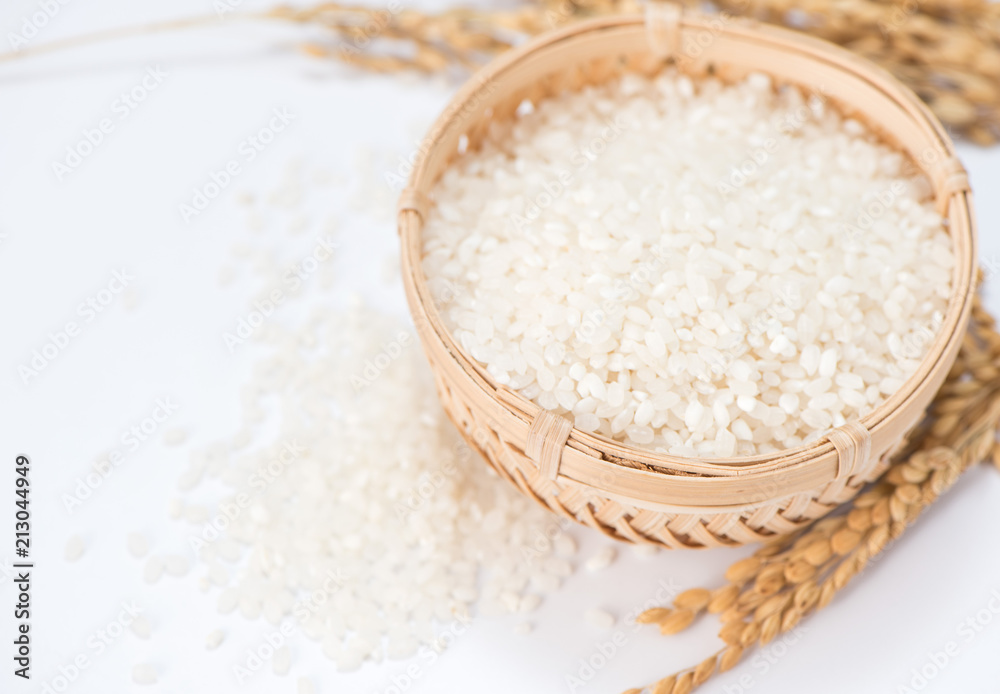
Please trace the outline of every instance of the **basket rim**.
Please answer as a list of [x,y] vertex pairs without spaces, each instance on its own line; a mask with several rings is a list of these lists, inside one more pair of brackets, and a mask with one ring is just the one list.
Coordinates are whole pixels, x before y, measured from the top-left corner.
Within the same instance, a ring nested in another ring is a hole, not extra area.
[[[929,374],[947,371],[963,335],[975,291],[976,233],[969,190],[953,196],[948,215],[956,258],[948,306],[942,324],[919,366],[895,393],[859,421],[873,434],[917,400]],[[716,16],[684,12],[680,23],[687,29],[711,29],[747,41],[797,50],[815,60],[825,62],[856,79],[869,83],[913,118],[944,157],[955,157],[954,146],[940,122],[910,89],[877,65],[834,44],[784,28],[730,16],[730,21],[718,30]],[[683,457],[635,447],[598,434],[583,432],[573,427],[566,445],[598,455],[599,462],[636,472],[746,478],[810,464],[836,450],[825,434],[810,443],[770,453],[732,458]],[[626,31],[633,33],[645,23],[642,15],[628,14],[581,21],[559,30],[545,33],[503,54],[483,68],[458,91],[433,126],[410,175],[409,188],[426,195],[436,180],[428,165],[429,154],[440,147],[457,113],[480,96],[483,90],[543,50],[558,50],[561,45],[587,34]],[[422,267],[421,234],[423,226],[421,216],[412,209],[401,209],[399,221],[403,265],[408,298],[426,313],[426,325],[419,332],[423,340],[433,339],[465,372],[470,382],[528,425],[541,407],[497,382],[457,344],[444,324],[430,293]],[[622,465],[616,458],[637,462],[653,469],[644,470]],[[960,253],[958,238],[964,240],[965,253]],[[940,192],[932,178],[936,198]],[[892,135],[879,132],[884,140]]]

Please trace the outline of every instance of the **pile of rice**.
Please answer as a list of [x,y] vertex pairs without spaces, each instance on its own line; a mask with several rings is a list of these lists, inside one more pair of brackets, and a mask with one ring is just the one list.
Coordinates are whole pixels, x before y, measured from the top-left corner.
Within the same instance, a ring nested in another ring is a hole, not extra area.
[[[260,355],[241,391],[242,425],[236,434],[194,452],[177,485],[184,496],[174,501],[171,514],[185,522],[184,541],[200,562],[201,585],[223,615],[237,612],[249,620],[265,619],[283,634],[304,633],[343,672],[358,670],[367,662],[435,656],[476,616],[516,615],[516,632],[530,632],[533,612],[574,572],[577,547],[565,519],[557,518],[500,480],[463,440],[443,412],[412,326],[356,299],[343,308],[333,298],[345,290],[333,284],[339,262],[353,262],[334,236],[323,239],[335,254],[295,288],[299,291],[268,318],[240,348]],[[271,232],[271,226],[288,227],[278,249],[242,244],[234,249],[240,274],[250,271],[263,286],[261,297],[287,284],[289,253],[301,267],[318,243],[301,235],[303,183],[296,166],[277,189],[290,196],[253,213],[251,229]],[[190,570],[186,556],[146,556],[146,582]],[[295,669],[297,656],[287,645],[273,650],[267,643],[253,653],[279,675]],[[144,536],[130,538],[130,553],[142,558],[150,550]],[[306,190],[312,200],[326,200],[331,193],[326,185]],[[209,633],[207,647],[218,648],[223,631]]]
[[801,445],[873,410],[914,372],[941,324],[950,293],[953,254],[950,239],[933,207],[928,183],[905,156],[884,145],[858,121],[841,116],[821,92],[808,95],[756,73],[733,85],[665,72],[653,79],[633,75],[521,108],[517,119],[493,124],[481,147],[460,157],[438,181],[424,232],[423,265],[443,317],[459,345],[500,382],[549,410],[568,416],[578,429],[673,455],[721,458],[766,453]]

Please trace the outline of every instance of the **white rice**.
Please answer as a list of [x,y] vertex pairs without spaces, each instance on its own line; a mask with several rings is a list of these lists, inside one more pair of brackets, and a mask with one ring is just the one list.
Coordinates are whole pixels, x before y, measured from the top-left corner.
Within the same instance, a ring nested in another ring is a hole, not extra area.
[[127,548],[130,555],[137,559],[145,556],[149,550],[149,544],[147,539],[142,533],[132,532],[127,537]]
[[219,629],[215,629],[206,636],[206,649],[211,651],[219,647],[225,638],[225,633]]
[[64,550],[64,556],[67,562],[74,562],[80,559],[84,553],[85,549],[85,544],[82,538],[78,535],[73,535],[68,540]]
[[[555,518],[497,478],[461,439],[442,411],[415,336],[402,341],[403,329],[396,321],[359,304],[346,313],[325,309],[299,331],[272,330],[274,354],[260,364],[244,404],[248,411],[280,404],[281,423],[272,442],[246,450],[235,444],[192,455],[192,464],[205,480],[220,479],[231,493],[221,497],[209,520],[225,530],[206,541],[197,525],[188,540],[208,569],[210,583],[225,587],[217,598],[217,611],[278,624],[289,618],[308,637],[322,643],[322,651],[344,672],[356,670],[367,660],[404,659],[445,646],[440,634],[473,615],[495,615],[533,612],[573,569],[569,559],[578,549]],[[380,366],[363,387],[351,381],[370,361]],[[281,673],[289,666],[284,655],[272,665]],[[156,566],[174,574],[172,556]],[[392,341],[408,346],[388,349]]]
[[132,673],[132,679],[135,684],[146,685],[155,684],[158,680],[157,672],[154,667],[148,664],[139,664],[134,667]]
[[140,615],[134,618],[129,626],[132,632],[139,638],[147,641],[151,635],[151,626],[148,620],[144,616]]
[[585,619],[590,625],[602,630],[612,629],[616,621],[614,616],[606,610],[595,608],[590,608],[583,613]]
[[593,555],[584,563],[584,567],[590,572],[594,572],[602,570],[610,566],[615,560],[617,556],[617,552],[615,548],[611,546],[606,546]]
[[929,200],[930,186],[905,157],[879,142],[860,122],[842,117],[821,93],[807,95],[757,74],[729,87],[712,78],[696,83],[668,71],[651,80],[636,75],[522,108],[518,119],[493,124],[481,148],[461,156],[439,180],[424,234],[424,268],[447,325],[462,348],[502,383],[549,410],[568,416],[579,429],[674,455],[722,458],[771,452],[800,445],[873,410],[914,372],[941,324],[949,296],[953,258],[951,242]]

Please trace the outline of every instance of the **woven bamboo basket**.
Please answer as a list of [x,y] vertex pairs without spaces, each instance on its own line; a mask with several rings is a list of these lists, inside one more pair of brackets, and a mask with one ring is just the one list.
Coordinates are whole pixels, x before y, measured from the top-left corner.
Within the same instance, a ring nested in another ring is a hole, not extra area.
[[[650,6],[645,15],[593,19],[539,37],[493,61],[459,91],[432,129],[400,200],[398,221],[406,295],[444,407],[469,444],[481,453],[499,475],[552,511],[622,540],[680,549],[753,543],[795,530],[844,503],[885,470],[890,456],[905,446],[907,433],[918,424],[954,362],[968,324],[974,289],[975,232],[968,179],[941,124],[913,93],[880,68],[836,46],[791,31],[724,15],[697,15],[663,4]],[[429,207],[432,186],[453,158],[478,145],[490,121],[512,117],[520,104],[608,80],[628,70],[652,75],[670,64],[695,77],[711,74],[730,82],[754,71],[768,73],[777,84],[795,84],[807,91],[819,84],[839,110],[865,122],[886,141],[909,155],[930,179],[939,211],[946,217],[957,260],[946,318],[920,367],[893,396],[868,415],[830,432],[813,443],[767,455],[720,460],[683,458],[642,450],[573,428],[569,420],[546,411],[498,383],[455,342],[441,320],[421,267],[421,229]]]

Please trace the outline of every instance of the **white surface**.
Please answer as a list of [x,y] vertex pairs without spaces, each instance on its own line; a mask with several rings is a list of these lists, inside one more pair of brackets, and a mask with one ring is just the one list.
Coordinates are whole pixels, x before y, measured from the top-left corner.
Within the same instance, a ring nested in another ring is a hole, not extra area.
[[[727,564],[746,550],[663,554],[643,560],[624,547],[612,568],[594,573],[581,570],[529,620],[536,626],[529,636],[514,635],[521,618],[479,619],[438,661],[369,665],[356,675],[337,675],[312,641],[293,638],[293,674],[279,679],[267,667],[239,686],[231,668],[274,627],[214,613],[215,595],[197,590],[198,571],[151,586],[142,582],[142,565],[125,550],[128,532],[143,531],[157,554],[185,551],[185,526],[168,520],[167,507],[190,452],[232,435],[239,424],[239,392],[259,352],[250,344],[230,355],[221,338],[247,311],[261,283],[244,267],[227,287],[217,283],[220,266],[242,267],[230,250],[238,240],[294,258],[307,251],[330,217],[338,218],[343,247],[333,262],[340,281],[332,291],[311,286],[308,299],[281,307],[274,320],[292,323],[306,305],[335,304],[354,289],[405,317],[401,287],[378,279],[396,242],[391,193],[380,178],[398,155],[406,155],[455,85],[358,74],[291,48],[314,30],[251,23],[123,41],[0,66],[0,269],[5,305],[0,361],[0,461],[12,467],[17,452],[33,460],[33,680],[29,685],[13,677],[8,644],[0,648],[0,692],[37,692],[80,652],[91,660],[69,692],[143,691],[294,692],[297,676],[309,676],[320,692],[393,692],[413,663],[420,672],[405,692],[569,692],[566,677],[620,629],[618,652],[579,692],[609,692],[636,686],[697,662],[717,648],[714,619],[670,640],[620,621],[668,585],[674,590],[715,583]],[[704,687],[706,693],[895,692],[950,641],[960,644],[958,653],[921,691],[996,692],[1000,613],[969,642],[959,624],[990,605],[991,591],[1000,590],[1000,561],[989,530],[1000,524],[1000,474],[984,465],[970,474],[829,609],[807,620],[796,643],[749,657],[742,666]],[[34,40],[39,43],[93,29],[214,11],[209,0],[157,4],[93,0],[66,4]],[[240,142],[266,124],[275,107],[286,107],[296,118],[204,213],[184,224],[177,206],[239,151]],[[28,385],[16,370],[67,320],[83,321],[76,308],[123,267],[133,276],[138,305],[130,310],[121,294]],[[150,442],[142,443],[72,516],[60,501],[109,449],[126,450],[119,437],[166,396],[180,406]],[[115,119],[114,98],[158,64],[169,75],[70,176],[58,182],[50,164],[105,116]],[[1000,244],[993,231],[1000,220],[1000,151],[961,147],[978,195],[982,259],[1000,268]],[[242,191],[262,198],[278,186],[292,160],[299,162],[310,192],[299,212],[270,211],[262,232],[249,231]],[[136,601],[153,627],[149,641],[126,632],[98,655],[87,640],[119,615],[121,601]],[[13,557],[13,472],[5,472],[0,491],[0,561]],[[18,30],[38,4],[17,0],[0,10],[0,38]],[[12,581],[1,578],[0,643],[13,639]],[[620,617],[615,629],[603,632],[586,623],[584,611],[599,606]],[[143,662],[155,666],[160,683],[140,688],[131,684],[132,669]],[[580,563],[607,541],[578,528]],[[66,541],[81,534],[87,550],[75,564],[64,561]],[[166,447],[162,432],[178,426],[190,434],[184,445]],[[306,232],[289,237],[282,226],[301,213],[310,220]],[[217,627],[227,632],[221,647],[207,653],[204,638]],[[375,157],[366,175],[357,172],[362,147]],[[990,308],[1000,312],[1000,297],[991,286]],[[335,181],[316,183],[314,174],[325,170]]]

